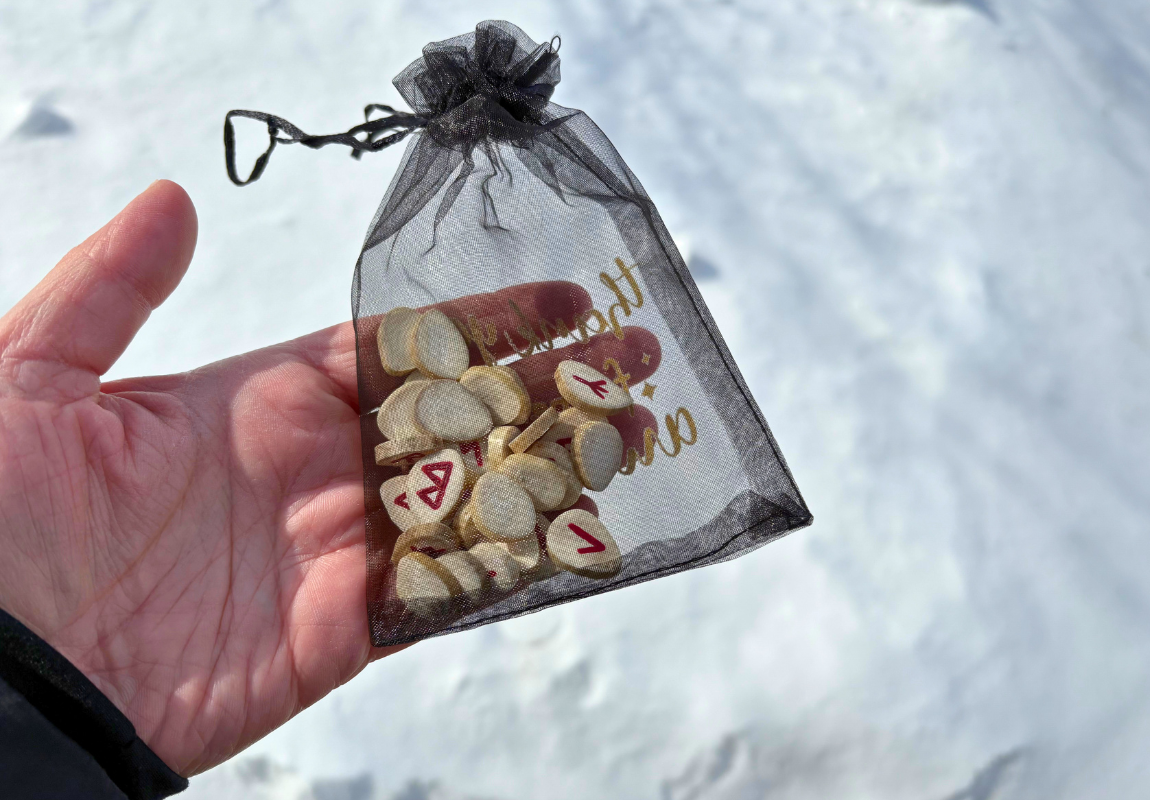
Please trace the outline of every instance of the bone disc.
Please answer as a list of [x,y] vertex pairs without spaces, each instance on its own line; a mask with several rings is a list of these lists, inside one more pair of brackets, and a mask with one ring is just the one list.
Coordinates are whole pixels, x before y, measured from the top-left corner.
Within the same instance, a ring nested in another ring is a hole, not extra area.
[[584,486],[578,477],[573,473],[567,473],[567,490],[562,501],[557,508],[561,510],[565,510],[570,508],[576,504],[583,495]]
[[[569,448],[556,442],[540,441],[534,445],[528,450],[529,454],[549,459],[566,472],[566,486],[567,490],[563,499],[556,508],[566,510],[577,502],[584,488],[581,481],[576,475]],[[552,430],[562,424],[563,414],[567,412],[561,412],[559,421],[553,426]],[[584,417],[591,416],[575,409],[568,409]]]
[[383,466],[391,466],[414,456],[422,456],[441,447],[442,443],[434,437],[422,434],[421,435],[392,440],[377,445],[375,449],[375,459],[377,464]]
[[[445,524],[449,524],[457,534],[461,534],[461,529],[466,526],[470,513],[470,496],[466,502],[461,497],[455,512]],[[468,546],[465,540],[465,546]]]
[[[572,505],[570,510],[581,509],[590,513],[594,516],[598,517],[599,511],[596,503],[588,494],[581,494],[575,503]],[[552,513],[547,515],[554,519],[559,514]]]
[[483,403],[458,383],[448,380],[436,380],[424,384],[416,383],[409,385],[418,394],[414,407],[415,421],[425,432],[447,441],[458,442],[472,441],[488,435],[493,427],[490,413]]
[[547,554],[547,525],[552,524],[546,517],[542,517],[544,528],[539,533],[539,563],[524,576],[532,583],[538,583],[543,580],[559,575],[559,569]]
[[434,378],[416,370],[408,374],[403,384],[408,384],[417,382],[433,380]]
[[520,434],[520,430],[513,426],[503,426],[493,430],[488,437],[488,469],[497,469],[505,457],[511,453],[509,446],[510,442]]
[[584,486],[594,491],[603,491],[609,484],[621,466],[624,452],[623,440],[618,430],[612,425],[606,422],[585,423],[577,428],[572,443],[572,453],[577,475]]
[[405,531],[419,522],[412,511],[406,497],[406,491],[407,475],[399,475],[384,482],[380,488],[380,494],[383,505],[392,521],[401,531]]
[[419,322],[422,315],[418,312],[406,307],[397,307],[383,316],[377,331],[377,343],[383,368],[389,374],[397,376],[405,375],[416,368],[408,352],[407,344],[414,329]]
[[531,402],[528,394],[521,381],[510,377],[503,371],[497,368],[485,366],[476,366],[468,369],[459,380],[460,384],[484,403],[490,411],[494,426],[513,424],[518,420],[524,421],[530,412]]
[[467,551],[482,564],[488,577],[496,588],[501,591],[508,591],[515,587],[519,580],[520,574],[520,568],[518,562],[512,558],[506,549],[500,545],[492,542],[480,542]]
[[[529,394],[524,383],[519,373],[510,367],[502,365],[494,365],[493,369],[500,371],[505,376],[525,395],[529,398]],[[516,419],[512,420],[510,424],[521,426],[529,421],[531,413],[531,403],[528,399],[527,407],[521,410],[520,414]]]
[[459,551],[446,554],[436,559],[437,563],[447,568],[462,587],[463,593],[469,600],[474,601],[480,597],[488,581],[487,569],[484,564],[471,554],[465,551]]
[[429,384],[424,381],[401,385],[388,396],[377,413],[377,426],[382,434],[390,440],[416,436],[427,433],[416,424],[415,410],[417,401],[420,395]]
[[463,593],[463,588],[448,568],[439,564],[433,559],[421,553],[410,553],[400,560],[396,568],[396,594],[412,612],[421,617],[430,618],[442,616],[450,610],[451,599]]
[[509,446],[511,450],[517,453],[523,453],[539,440],[558,419],[560,411],[553,407],[549,407],[518,436],[510,442]]
[[435,560],[421,553],[410,553],[399,561],[397,569],[396,593],[400,599],[405,600],[420,598],[437,598],[448,599],[461,593],[463,589],[446,568],[436,564]]
[[453,528],[463,543],[465,548],[469,549],[479,542],[486,540],[472,520],[473,505],[469,502],[460,509],[453,522]]
[[537,564],[525,576],[532,582],[539,582],[558,574],[560,570],[556,567],[547,553],[546,544],[546,534],[552,521],[542,514],[537,514],[537,520],[535,530],[536,545],[539,555]]
[[557,509],[568,493],[567,474],[553,462],[533,455],[513,453],[503,460],[498,471],[511,478],[528,492],[536,509],[540,511],[547,511]]
[[528,449],[527,453],[551,461],[564,471],[574,475],[574,465],[571,459],[570,452],[566,447],[555,442],[541,441],[537,442]]
[[536,513],[531,496],[511,478],[498,472],[489,472],[480,477],[473,490],[473,508],[471,518],[484,537],[497,541],[512,541],[533,535]]
[[528,450],[528,454],[544,458],[552,462],[563,471],[566,485],[566,489],[563,499],[554,509],[565,510],[573,505],[581,495],[584,488],[582,483],[575,473],[575,469],[568,449],[558,443],[539,441]]
[[459,452],[449,448],[444,448],[416,462],[407,476],[407,499],[413,513],[422,522],[439,522],[448,517],[457,505],[466,482],[465,466]]
[[440,523],[420,523],[413,526],[399,536],[393,548],[391,560],[394,564],[409,553],[421,553],[431,558],[435,558],[461,549],[460,542],[452,529]]
[[463,336],[447,316],[440,311],[433,309],[424,313],[412,330],[407,341],[407,350],[414,367],[431,376],[454,380],[458,380],[468,367],[470,359],[466,341]]
[[473,484],[476,479],[488,470],[488,452],[489,446],[487,437],[482,437],[474,441],[454,443],[449,445],[453,449],[457,449],[461,454],[469,474],[469,481]]
[[569,408],[561,411],[556,422],[541,438],[540,442],[552,442],[569,449],[576,429],[580,425],[587,422],[606,421],[604,416],[589,413],[576,408]]
[[500,546],[505,548],[514,560],[519,564],[521,572],[525,574],[537,568],[540,564],[541,552],[538,536],[540,525],[543,526],[544,536],[549,523],[546,518],[541,515],[537,515],[535,535],[510,542],[500,543]]
[[565,400],[573,406],[588,412],[609,415],[630,407],[633,402],[630,394],[601,373],[589,366],[577,361],[565,360],[560,362],[555,371],[555,380],[557,388]]
[[581,509],[572,509],[558,516],[550,525],[547,532],[547,551],[556,566],[582,576],[597,579],[611,578],[621,570],[621,554],[617,544],[605,526],[593,515]]

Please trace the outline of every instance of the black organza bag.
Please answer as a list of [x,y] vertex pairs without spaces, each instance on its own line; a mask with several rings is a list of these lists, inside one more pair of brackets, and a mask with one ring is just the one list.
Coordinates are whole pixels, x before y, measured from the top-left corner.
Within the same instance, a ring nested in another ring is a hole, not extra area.
[[[766,424],[653,204],[607,138],[585,114],[549,102],[560,75],[555,42],[539,45],[510,23],[489,21],[465,35],[430,45],[393,82],[414,113],[369,105],[366,122],[342,134],[311,137],[278,116],[233,110],[224,125],[229,175],[239,185],[258,179],[277,143],[351,146],[354,155],[384,148],[413,134],[397,174],[370,226],[356,269],[352,291],[364,465],[369,618],[373,645],[391,645],[465,629],[740,555],[812,521]],[[271,143],[245,182],[235,174],[232,120],[235,115],[267,122]]]

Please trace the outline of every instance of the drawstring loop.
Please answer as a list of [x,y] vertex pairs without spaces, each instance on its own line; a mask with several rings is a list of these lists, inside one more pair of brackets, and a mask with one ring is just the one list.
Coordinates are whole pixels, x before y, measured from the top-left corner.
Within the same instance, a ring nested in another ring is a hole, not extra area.
[[[397,111],[388,105],[371,103],[364,109],[365,121],[343,133],[311,136],[284,118],[262,112],[246,110],[231,110],[225,116],[224,133],[225,158],[228,176],[236,186],[248,185],[261,177],[277,144],[301,144],[315,150],[330,144],[338,144],[352,148],[351,156],[358,159],[363,152],[376,152],[399,142],[415,130],[425,127],[429,123],[426,117]],[[263,122],[267,125],[269,140],[268,148],[258,157],[248,179],[241,179],[236,172],[234,117],[243,117]],[[387,116],[371,119],[372,112],[386,112]],[[281,138],[280,133],[288,134]]]

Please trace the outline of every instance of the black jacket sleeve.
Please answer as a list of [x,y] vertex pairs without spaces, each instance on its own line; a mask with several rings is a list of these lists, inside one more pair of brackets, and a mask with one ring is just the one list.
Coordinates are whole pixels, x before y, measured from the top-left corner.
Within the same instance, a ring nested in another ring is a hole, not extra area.
[[186,789],[188,781],[175,773],[137,737],[133,725],[86,677],[58,652],[5,612],[0,609],[0,795],[6,798],[92,798],[96,800],[156,800]]

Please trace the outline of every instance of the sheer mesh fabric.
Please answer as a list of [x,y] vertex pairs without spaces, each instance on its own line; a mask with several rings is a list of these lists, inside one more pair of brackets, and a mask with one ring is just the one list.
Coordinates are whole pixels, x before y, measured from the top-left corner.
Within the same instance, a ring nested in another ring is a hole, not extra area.
[[[368,607],[373,645],[392,645],[470,628],[738,556],[811,522],[812,518],[767,426],[653,203],[605,135],[585,113],[550,102],[561,71],[554,45],[537,44],[513,24],[489,21],[465,35],[429,45],[393,82],[412,110],[330,137],[312,137],[266,114],[274,145],[276,128],[308,146],[347,144],[351,134],[365,133],[355,150],[378,149],[387,129],[392,142],[411,134],[402,162],[367,232],[354,277],[352,303],[357,340],[368,562]],[[403,470],[375,465],[375,447],[385,440],[374,413],[403,379],[385,373],[375,339],[381,316],[400,306],[420,309],[437,305],[468,337],[472,364],[510,364],[531,384],[544,385],[557,353],[589,364],[629,390],[637,407],[611,418],[631,445],[621,471],[603,492],[588,492],[622,553],[622,568],[610,579],[594,579],[563,571],[536,582],[524,578],[509,591],[489,591],[480,602],[455,599],[447,612],[432,617],[415,615],[396,595],[396,570],[390,558],[399,532],[383,505],[379,487]],[[606,360],[604,352],[627,354]]]

